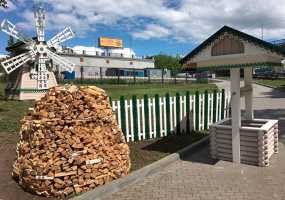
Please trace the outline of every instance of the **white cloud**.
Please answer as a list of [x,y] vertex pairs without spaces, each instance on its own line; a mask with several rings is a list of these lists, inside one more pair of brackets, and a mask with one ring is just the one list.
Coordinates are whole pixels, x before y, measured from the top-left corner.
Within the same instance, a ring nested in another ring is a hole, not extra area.
[[166,37],[170,35],[170,31],[168,29],[156,24],[150,24],[146,26],[145,30],[137,32],[133,32],[132,35],[133,37],[138,38],[144,39],[157,38],[162,38]]
[[[60,29],[69,24],[77,34],[83,36],[88,32],[95,31],[98,25],[103,25],[122,29],[137,38],[143,39],[158,38],[172,38],[175,40],[186,42],[200,41],[212,34],[224,25],[228,25],[259,37],[262,23],[264,28],[264,35],[265,39],[276,39],[285,37],[285,0],[276,0],[272,1],[264,0],[257,0],[253,1],[243,0],[179,0],[175,1],[167,0],[140,0],[136,1],[124,0],[98,0],[94,1],[86,0],[45,0],[49,9],[47,16],[48,21],[47,26],[48,29]],[[22,26],[27,27],[32,24],[30,10],[26,10],[23,14],[24,21],[20,23]]]

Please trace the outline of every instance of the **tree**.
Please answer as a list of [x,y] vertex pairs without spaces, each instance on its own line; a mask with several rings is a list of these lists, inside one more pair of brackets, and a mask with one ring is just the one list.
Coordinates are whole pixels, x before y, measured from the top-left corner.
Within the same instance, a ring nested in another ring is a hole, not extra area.
[[7,8],[8,7],[7,4],[7,0],[0,0],[0,7]]
[[14,38],[11,36],[9,36],[7,44],[8,47],[12,46],[14,43]]
[[175,57],[167,55],[160,54],[155,56],[154,55],[155,63],[155,68],[162,68],[171,70],[175,73],[179,72],[181,69],[180,58],[177,56]]

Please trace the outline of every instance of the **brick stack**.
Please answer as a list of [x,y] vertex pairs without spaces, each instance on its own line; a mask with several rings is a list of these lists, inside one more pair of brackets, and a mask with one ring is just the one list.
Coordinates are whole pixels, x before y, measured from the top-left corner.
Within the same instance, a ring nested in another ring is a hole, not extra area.
[[80,193],[91,189],[128,174],[130,167],[129,147],[126,143],[122,132],[118,126],[116,121],[112,113],[108,98],[104,91],[96,87],[59,86],[50,89],[46,95],[40,100],[36,102],[34,107],[28,115],[23,118],[20,133],[20,140],[17,145],[17,157],[13,167],[13,176],[18,180],[20,185],[26,189],[40,195],[61,197],[76,193]]

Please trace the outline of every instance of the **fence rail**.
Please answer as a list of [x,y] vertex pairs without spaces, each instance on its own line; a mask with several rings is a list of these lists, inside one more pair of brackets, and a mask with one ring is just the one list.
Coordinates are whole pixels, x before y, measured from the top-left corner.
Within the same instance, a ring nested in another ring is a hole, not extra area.
[[200,131],[208,129],[211,124],[229,116],[230,93],[223,90],[220,92],[215,91],[212,93],[207,93],[209,92],[190,94],[188,91],[185,96],[180,96],[178,92],[175,97],[168,94],[162,97],[156,96],[149,98],[146,94],[141,100],[134,96],[130,99],[126,99],[122,97],[118,100],[111,101],[112,110],[115,114],[117,121],[125,136],[127,141],[136,141],[157,138],[166,136],[170,134],[187,134],[193,131]]

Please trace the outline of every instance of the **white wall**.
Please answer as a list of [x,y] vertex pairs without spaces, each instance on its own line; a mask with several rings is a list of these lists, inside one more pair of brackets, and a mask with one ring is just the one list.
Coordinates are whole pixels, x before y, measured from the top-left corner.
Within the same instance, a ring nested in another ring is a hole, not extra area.
[[[119,58],[113,57],[92,56],[67,55],[69,54],[58,54],[61,56],[67,59],[71,62],[73,63],[77,66],[91,67],[116,68],[130,68],[135,69],[154,68],[154,60],[150,59],[139,59],[123,58],[117,57]],[[82,62],[81,63],[80,58],[83,58]]]

